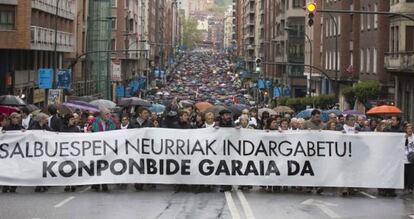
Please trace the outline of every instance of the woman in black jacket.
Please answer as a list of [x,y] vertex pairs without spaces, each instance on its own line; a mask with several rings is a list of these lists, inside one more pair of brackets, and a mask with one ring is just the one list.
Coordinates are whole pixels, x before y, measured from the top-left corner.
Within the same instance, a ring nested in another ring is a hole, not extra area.
[[[63,132],[75,133],[80,132],[80,130],[78,126],[76,125],[75,120],[76,122],[75,118],[73,114],[66,114],[64,118],[64,123]],[[64,189],[65,192],[69,192],[70,191],[74,192],[76,190],[76,186],[66,186]]]

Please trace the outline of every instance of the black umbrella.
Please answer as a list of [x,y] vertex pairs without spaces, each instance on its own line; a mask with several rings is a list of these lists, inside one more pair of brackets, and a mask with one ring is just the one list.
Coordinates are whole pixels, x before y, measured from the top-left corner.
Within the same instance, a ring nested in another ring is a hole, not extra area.
[[3,95],[1,96],[0,97],[0,105],[15,106],[26,106],[25,100],[24,102],[21,98],[20,98],[16,96],[12,95]]
[[151,105],[151,103],[149,101],[141,99],[142,98],[135,97],[131,97],[129,98],[124,98],[119,101],[118,105],[121,106],[137,106],[150,107]]

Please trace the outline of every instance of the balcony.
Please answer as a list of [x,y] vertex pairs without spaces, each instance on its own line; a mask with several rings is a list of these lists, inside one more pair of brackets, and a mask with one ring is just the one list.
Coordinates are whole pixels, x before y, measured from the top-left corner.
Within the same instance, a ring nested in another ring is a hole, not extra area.
[[402,52],[398,53],[386,53],[385,56],[385,67],[388,71],[395,72],[414,72],[414,52]]
[[[56,0],[32,0],[32,8],[49,13],[50,14],[56,14]],[[65,0],[60,0],[59,5],[58,16],[71,20],[75,19],[74,9],[73,11],[72,3],[68,3],[71,1]]]
[[[52,51],[54,50],[54,43],[55,31],[52,29],[35,26],[31,26],[31,49],[35,50]],[[57,33],[57,51],[62,52],[74,52],[74,38],[72,33],[71,33],[59,31]]]

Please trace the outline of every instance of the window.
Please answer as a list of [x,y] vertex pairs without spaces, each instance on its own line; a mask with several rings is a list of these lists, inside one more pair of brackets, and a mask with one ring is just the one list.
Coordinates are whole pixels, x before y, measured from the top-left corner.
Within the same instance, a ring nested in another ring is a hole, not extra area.
[[112,30],[116,30],[117,28],[117,19],[116,18],[112,18],[111,21],[111,26]]
[[119,0],[111,0],[111,4],[113,8],[114,6],[116,9],[117,5],[117,1]]
[[328,69],[329,66],[328,65],[329,56],[328,58],[328,53],[326,50],[325,55],[325,69]]
[[293,8],[303,8],[305,4],[304,0],[293,0]]
[[366,72],[369,73],[370,73],[370,59],[371,61],[370,53],[370,49],[368,48],[366,52]]
[[[341,33],[341,16],[338,16],[337,19],[338,33],[336,34],[340,35]],[[353,24],[349,25],[352,26],[352,25]]]
[[378,49],[374,48],[373,55],[373,73],[376,74],[377,72],[377,50]]
[[116,50],[116,39],[111,39],[111,50]]
[[365,50],[361,49],[360,54],[360,71],[361,73],[364,72],[364,51]]
[[[359,15],[362,16],[360,18],[361,30],[364,30],[364,14]],[[366,9],[363,7],[362,10],[363,11]]]
[[[371,20],[371,15],[367,15],[367,30],[370,30],[370,28],[371,24],[370,26]],[[371,11],[371,7],[372,6],[368,5],[367,11]]]
[[353,53],[351,50],[350,55],[350,65],[353,66]]
[[[376,13],[374,16],[374,27],[375,29],[378,28],[378,16]],[[375,3],[374,7],[374,11],[377,12],[378,10],[378,3]]]
[[5,10],[1,9],[0,12],[0,30],[15,30],[15,12],[14,8],[10,10]]
[[329,35],[329,20],[328,20],[324,23],[326,24],[325,27],[325,37],[328,37]]

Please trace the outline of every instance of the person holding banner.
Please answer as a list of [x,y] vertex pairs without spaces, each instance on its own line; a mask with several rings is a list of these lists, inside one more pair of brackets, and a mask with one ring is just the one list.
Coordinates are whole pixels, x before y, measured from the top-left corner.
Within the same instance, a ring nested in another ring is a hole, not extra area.
[[[16,131],[20,130],[24,131],[25,130],[23,126],[21,124],[21,118],[20,114],[14,112],[10,114],[10,124],[7,125],[5,129],[7,131]],[[5,193],[9,192],[13,193],[16,192],[17,187],[15,186],[3,186],[2,192]]]
[[216,126],[214,113],[210,112],[207,112],[204,116],[205,123],[204,124],[202,127],[203,128],[214,128]]
[[[63,132],[76,133],[80,132],[80,130],[78,126],[76,126],[76,120],[73,114],[66,114],[64,118],[64,125]],[[76,186],[65,186],[64,191],[67,192],[71,191],[74,192],[76,191]]]
[[[100,116],[97,117],[95,121],[92,125],[92,129],[90,130],[93,132],[102,132],[109,131],[117,129],[116,128],[115,124],[112,122],[111,118],[111,114],[109,110],[105,108],[104,107],[101,111]],[[94,184],[96,185],[92,185],[92,189],[94,189],[97,191],[99,191],[101,185],[103,191],[108,191],[108,185],[104,184],[100,185],[98,184]]]
[[50,105],[48,108],[49,116],[50,114],[49,121],[49,126],[51,130],[56,132],[60,132],[62,131],[64,126],[63,121],[60,117],[58,113],[58,111],[56,105]]
[[[135,119],[133,124],[131,125],[135,128],[141,128],[150,127],[154,127],[153,124],[150,119],[151,112],[146,108],[144,107],[139,107],[137,111],[138,113],[138,117]],[[139,183],[135,183],[134,186],[137,191],[139,191],[143,190],[143,188],[144,184]]]
[[[407,158],[404,169],[405,175],[404,177],[405,181],[405,189],[411,194],[413,193],[414,185],[414,163],[410,163]],[[405,139],[405,150],[406,156],[410,153],[414,153],[414,139],[413,128],[412,124],[406,124],[405,127],[405,134],[406,132]]]
[[[227,109],[224,109],[219,112],[220,116],[220,119],[218,124],[219,125],[214,128],[225,127],[234,127],[234,124],[232,118],[232,113],[231,111]],[[224,185],[222,186],[221,187],[220,192],[230,191],[232,190],[232,186],[230,185]]]

